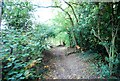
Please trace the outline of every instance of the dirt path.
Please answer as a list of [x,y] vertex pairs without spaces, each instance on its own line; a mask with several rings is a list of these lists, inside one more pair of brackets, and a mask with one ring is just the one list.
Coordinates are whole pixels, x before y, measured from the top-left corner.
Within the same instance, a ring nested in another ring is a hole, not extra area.
[[95,78],[95,75],[93,75],[93,69],[94,68],[90,67],[89,63],[87,63],[83,61],[81,60],[83,59],[81,59],[74,54],[73,54],[66,56],[65,55],[68,51],[66,47],[55,47],[57,48],[53,48],[52,51],[55,56],[55,58],[51,60],[51,69],[49,73],[48,74],[49,78],[54,79],[91,79]]

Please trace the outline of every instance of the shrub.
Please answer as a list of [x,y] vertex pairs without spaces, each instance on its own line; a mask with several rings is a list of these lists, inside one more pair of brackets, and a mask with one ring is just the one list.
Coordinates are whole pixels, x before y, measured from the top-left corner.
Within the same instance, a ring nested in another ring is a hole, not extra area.
[[11,80],[14,81],[12,80],[23,79],[28,79],[32,78],[41,77],[44,72],[44,70],[42,62],[41,63],[43,55],[41,54],[42,50],[44,50],[46,47],[44,34],[43,36],[40,32],[40,34],[35,31],[31,31],[26,33],[20,30],[5,30],[7,31],[3,31],[2,35],[3,49],[2,51],[1,49],[2,54],[2,58],[1,56],[3,67],[2,65],[3,73],[2,71],[3,80],[9,80],[7,81]]

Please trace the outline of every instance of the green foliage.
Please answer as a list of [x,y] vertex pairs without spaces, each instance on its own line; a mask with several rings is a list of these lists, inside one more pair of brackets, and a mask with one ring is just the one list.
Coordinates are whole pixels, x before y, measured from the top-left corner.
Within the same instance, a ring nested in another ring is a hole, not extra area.
[[88,3],[83,3],[82,5],[78,7],[79,11],[78,10],[78,14],[80,14],[79,18],[80,20],[79,19],[79,24],[80,25],[76,26],[77,31],[75,31],[79,33],[76,33],[76,37],[80,37],[78,40],[79,45],[82,47],[90,48],[94,46],[93,44],[96,42],[96,38],[95,40],[93,35],[91,35],[91,28],[93,27],[92,24],[96,23],[91,21],[95,21],[93,19],[95,16],[95,14],[97,10],[93,10],[96,9],[96,6],[91,3],[92,4]]
[[98,74],[100,75],[100,78],[110,78],[111,74],[110,76],[110,70],[108,65],[101,62],[98,62],[98,64],[96,68],[100,67],[99,68],[99,69],[97,73]]
[[[88,53],[89,55],[87,56],[92,56],[97,59],[100,57],[99,53],[104,55],[100,55],[106,57],[100,58],[106,62],[104,64],[103,61],[98,63],[98,69],[99,67],[98,75],[99,73],[101,78],[102,77],[108,78],[115,74],[119,63],[120,63],[120,59],[118,58],[119,54],[119,46],[120,38],[118,33],[120,33],[117,31],[120,31],[119,26],[120,19],[119,8],[120,4],[118,3],[114,4],[114,3],[107,4],[109,3],[83,3],[79,4],[75,3],[75,5],[71,3],[69,3],[73,8],[73,9],[68,5],[66,3],[67,7],[66,8],[62,8],[62,4],[63,5],[60,1],[56,0],[53,2],[57,2],[54,4],[57,5],[63,10],[54,18],[53,22],[55,26],[51,27],[48,27],[44,25],[35,25],[35,27],[33,27],[31,19],[30,19],[32,15],[30,14],[33,10],[33,6],[30,2],[26,2],[16,1],[12,2],[5,0],[5,5],[3,9],[3,18],[5,21],[6,25],[6,29],[1,32],[2,37],[3,49],[1,50],[2,56],[3,57],[0,57],[3,61],[3,65],[2,67],[3,71],[2,76],[3,76],[3,80],[13,81],[19,79],[33,79],[37,77],[41,77],[45,70],[44,70],[42,62],[43,55],[41,54],[43,50],[48,48],[48,38],[53,37],[65,42],[66,44],[71,46],[75,46],[76,44],[80,46],[80,49],[84,48],[91,49],[95,49],[96,47],[98,54],[94,53],[92,55]],[[104,50],[101,51],[97,46],[98,45],[102,45],[104,49]],[[75,14],[78,20],[78,22],[76,21]],[[76,11],[74,15],[72,11]],[[71,21],[73,21],[73,25],[72,23]]]
[[[99,62],[95,64],[96,71],[97,73],[100,77],[101,78],[108,78],[106,79],[110,78],[114,79],[112,78],[116,79],[116,77],[112,76],[111,75],[111,69],[110,69],[108,64],[104,63],[100,60],[99,61]],[[113,70],[112,73],[113,74],[117,74],[115,73],[119,71],[115,69],[117,69],[117,64],[119,63],[118,59],[114,59],[115,61],[111,63],[115,65]],[[105,57],[108,62],[114,61],[112,60],[111,60],[107,57]]]
[[[104,46],[100,48],[102,48],[104,47],[105,49],[101,51],[98,52],[100,53],[102,52],[105,56],[105,54],[109,56],[107,60],[105,60],[109,63],[105,65],[101,65],[101,68],[103,72],[101,75],[104,74],[109,77],[110,75],[111,77],[114,72],[115,72],[115,68],[116,68],[119,62],[118,58],[116,57],[119,51],[118,52],[116,47],[118,44],[114,42],[116,41],[118,41],[114,38],[118,35],[114,33],[117,32],[117,26],[119,26],[117,21],[119,21],[120,20],[116,17],[120,15],[115,14],[118,12],[115,8],[111,7],[113,5],[117,7],[114,3],[109,4],[105,3],[84,3],[78,7],[79,9],[78,14],[80,14],[79,18],[79,22],[80,20],[78,27],[77,25],[75,29],[74,29],[76,33],[77,40],[79,45],[83,47],[86,47],[94,49],[98,46],[96,45],[100,45]],[[110,71],[106,74],[105,72],[107,72],[106,69],[107,67],[109,70]],[[117,19],[118,20],[114,20],[114,19]],[[103,52],[106,51],[107,53]],[[101,49],[96,49],[99,50]],[[115,16],[113,15],[117,15]],[[112,22],[112,18],[113,20]],[[105,59],[104,57],[103,59]],[[82,9],[83,8],[85,9]]]
[[29,2],[14,1],[9,1],[5,0],[4,3],[5,4],[3,10],[3,19],[5,19],[7,27],[17,29],[24,28],[22,29],[27,29],[31,27],[32,23],[30,19],[31,15],[30,14],[31,11],[33,11],[33,8],[31,3]]
[[[64,10],[65,15],[58,14],[60,15],[56,17],[60,19],[60,20],[55,22],[61,23],[59,22],[61,22],[63,26],[60,28],[64,30],[64,32],[67,32],[68,34],[69,39],[65,39],[69,41],[71,46],[75,46],[76,44],[80,46],[81,48],[85,48],[94,50],[103,57],[102,59],[106,62],[108,63],[104,65],[101,65],[101,68],[103,72],[102,74],[105,74],[105,76],[112,76],[115,70],[118,65],[119,60],[120,61],[117,56],[118,56],[120,51],[119,50],[119,42],[120,42],[119,38],[120,38],[118,33],[119,33],[120,30],[119,29],[120,21],[119,16],[120,16],[119,12],[120,12],[119,8],[120,4],[119,2],[115,4],[116,3],[109,3],[111,4],[105,3],[80,3],[82,4],[77,3],[77,0],[73,0],[75,1],[73,2],[70,0],[67,1],[70,5],[65,4],[68,6],[64,9]],[[74,25],[71,25],[71,19],[69,18],[69,14],[71,17]],[[105,68],[109,68],[109,72],[105,70],[107,69]],[[75,15],[77,16],[78,22],[76,20]],[[61,6],[63,4],[55,3]],[[109,59],[105,59],[106,55],[108,58]],[[73,13],[74,10],[76,14]],[[69,23],[68,25],[64,23]],[[73,7],[73,9],[70,7],[71,6]],[[65,13],[66,11],[68,14]],[[64,22],[61,21],[64,20]],[[65,29],[66,27],[66,30],[63,29]],[[61,17],[62,16],[64,17]],[[59,18],[60,17],[62,18]],[[64,25],[64,28],[63,27]],[[105,73],[106,72],[108,73]]]
[[53,36],[53,32],[43,26],[36,26],[37,28],[33,30],[27,31],[29,32],[24,32],[24,31],[20,29],[21,30],[11,30],[13,29],[7,30],[3,30],[2,33],[2,41],[4,46],[2,51],[1,49],[2,57],[0,58],[4,61],[2,61],[3,67],[2,66],[3,70],[2,74],[3,76],[3,80],[10,80],[25,79],[30,79],[41,78],[42,76],[46,71],[43,67],[44,65],[42,61],[43,55],[41,54],[43,50],[48,48],[48,44],[46,43],[48,38],[52,36]]
[[1,31],[2,42],[3,46],[2,50],[0,50],[1,55],[0,59],[2,60],[2,75],[3,81],[13,81],[20,80],[24,79],[33,80],[37,78],[43,78],[43,75],[46,71],[45,67],[44,69],[43,59],[44,55],[42,55],[42,51],[48,48],[47,39],[50,37],[54,37],[53,29],[48,27],[44,25],[35,25],[34,29],[33,27],[31,19],[30,21],[31,16],[30,11],[32,11],[32,5],[28,2],[13,2],[5,1],[5,5],[4,9],[3,18],[4,19],[6,24],[6,28],[5,29]]
[[[15,79],[13,80],[22,79],[39,77],[43,74],[38,72],[37,72],[36,68],[39,67],[38,71],[39,70],[45,70],[40,68],[42,68],[42,63],[41,63],[43,55],[41,54],[42,50],[43,50],[48,47],[46,47],[45,38],[46,38],[44,34],[43,36],[40,32],[36,32],[36,30],[32,31],[26,33],[20,30],[17,31],[13,30],[5,30],[7,31],[3,31],[2,38],[3,36],[2,41],[3,39],[4,49],[2,51],[2,58],[3,62],[2,60],[3,68],[3,74],[2,74],[4,79],[8,80],[12,80]],[[27,75],[26,73],[27,71]]]
[[[54,31],[56,35],[55,39],[56,38],[58,40],[64,41],[68,47],[69,45],[70,47],[70,37],[68,37],[72,34],[69,33],[71,26],[69,19],[68,20],[66,14],[59,12],[58,13],[55,17],[56,18],[53,18],[52,22],[53,22],[55,27],[56,27]],[[64,23],[63,21],[64,19]]]

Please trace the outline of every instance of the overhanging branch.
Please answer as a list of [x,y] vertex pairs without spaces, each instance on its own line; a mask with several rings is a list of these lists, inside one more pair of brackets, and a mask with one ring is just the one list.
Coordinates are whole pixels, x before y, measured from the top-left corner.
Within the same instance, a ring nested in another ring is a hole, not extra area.
[[33,5],[39,8],[59,8],[60,9],[67,14],[70,20],[72,26],[74,26],[74,23],[70,14],[66,11],[60,6],[45,6]]
[[61,6],[45,6],[33,5],[39,8],[59,8]]
[[77,23],[78,23],[78,19],[76,14],[75,13],[73,6],[69,3],[64,0],[63,0],[67,5],[71,7],[73,13]]

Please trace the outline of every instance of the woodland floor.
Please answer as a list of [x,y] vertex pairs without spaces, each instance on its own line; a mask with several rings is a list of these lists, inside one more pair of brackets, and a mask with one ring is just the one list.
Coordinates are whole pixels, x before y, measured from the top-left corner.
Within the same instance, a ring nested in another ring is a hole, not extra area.
[[93,79],[97,78],[97,77],[94,72],[94,69],[89,62],[86,62],[83,60],[84,59],[79,57],[75,54],[71,54],[67,56],[64,54],[68,54],[66,53],[74,51],[74,49],[69,49],[69,50],[65,47],[54,47],[56,48],[52,48],[51,51],[51,52],[54,56],[54,58],[52,58],[49,62],[49,64],[48,64],[50,68],[48,69],[50,70],[45,76],[46,79]]

